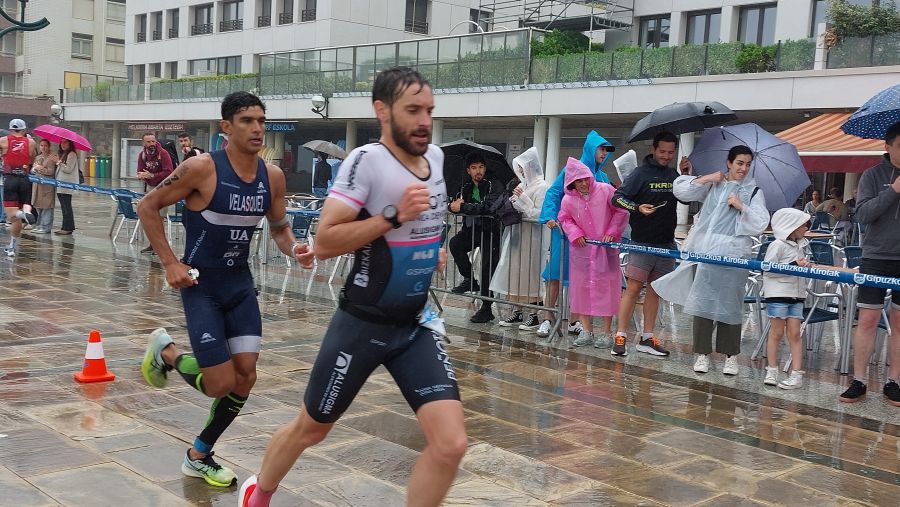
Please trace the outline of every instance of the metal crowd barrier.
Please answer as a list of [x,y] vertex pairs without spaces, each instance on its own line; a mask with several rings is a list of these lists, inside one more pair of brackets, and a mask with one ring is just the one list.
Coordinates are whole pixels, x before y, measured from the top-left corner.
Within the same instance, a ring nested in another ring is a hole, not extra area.
[[[447,251],[448,260],[445,277],[434,277],[431,288],[433,296],[435,292],[452,294],[466,279],[463,272],[467,272],[474,283],[459,295],[510,307],[515,311],[521,311],[526,321],[529,313],[537,313],[539,322],[543,320],[539,312],[546,312],[554,316],[548,342],[552,343],[553,339],[560,334],[560,326],[566,315],[566,294],[562,283],[555,306],[544,306],[547,291],[541,275],[549,259],[551,233],[547,227],[534,221],[526,220],[510,226],[502,226],[494,216],[475,216],[449,214],[441,244]],[[559,273],[565,272],[564,256],[560,256]],[[499,312],[494,312],[498,319],[504,318]],[[472,290],[475,283],[479,290]]]
[[839,371],[846,375],[849,371],[852,329],[854,320],[853,316],[857,305],[858,286],[870,286],[890,289],[894,291],[900,290],[900,278],[851,272],[834,269],[824,266],[803,267],[795,265],[772,263],[750,259],[713,254],[709,254],[650,247],[628,243],[587,240],[588,243],[616,248],[621,251],[645,253],[687,261],[719,265],[757,271],[778,273],[829,281],[845,284],[849,289],[846,301],[847,318],[841,331],[841,346],[839,364]]

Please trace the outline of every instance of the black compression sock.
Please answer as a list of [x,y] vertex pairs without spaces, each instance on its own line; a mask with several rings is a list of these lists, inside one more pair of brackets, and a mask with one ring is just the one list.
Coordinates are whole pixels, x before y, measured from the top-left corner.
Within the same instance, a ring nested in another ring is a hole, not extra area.
[[232,392],[222,398],[219,398],[214,401],[210,409],[210,415],[205,427],[198,437],[199,442],[206,445],[204,450],[197,446],[198,442],[195,441],[195,446],[197,450],[205,453],[209,453],[215,443],[237,416],[243,407],[247,399]]
[[174,368],[184,379],[190,386],[205,394],[202,384],[202,374],[196,358],[190,354],[181,354],[174,360]]

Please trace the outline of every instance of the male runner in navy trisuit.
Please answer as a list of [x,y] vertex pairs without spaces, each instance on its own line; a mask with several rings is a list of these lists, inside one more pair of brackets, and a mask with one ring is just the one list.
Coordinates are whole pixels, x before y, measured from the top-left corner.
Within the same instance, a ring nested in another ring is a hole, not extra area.
[[[256,379],[256,365],[260,349],[262,326],[253,278],[248,263],[249,247],[255,228],[264,217],[268,220],[272,236],[281,251],[296,258],[301,265],[311,265],[313,257],[307,246],[296,242],[284,207],[285,179],[280,168],[266,163],[256,155],[263,147],[265,107],[258,97],[246,92],[236,92],[224,97],[220,127],[228,136],[229,142],[225,150],[194,156],[184,162],[164,181],[140,201],[138,211],[146,234],[165,269],[167,284],[180,290],[193,354],[180,353],[164,328],[151,333],[141,372],[149,384],[160,388],[166,385],[168,371],[175,370],[194,388],[214,399],[206,425],[186,454],[181,467],[184,474],[205,479],[210,485],[227,486],[236,481],[235,472],[214,462],[212,446],[240,412]],[[178,260],[167,242],[159,210],[182,200],[186,201],[183,218],[186,234],[184,259]]]

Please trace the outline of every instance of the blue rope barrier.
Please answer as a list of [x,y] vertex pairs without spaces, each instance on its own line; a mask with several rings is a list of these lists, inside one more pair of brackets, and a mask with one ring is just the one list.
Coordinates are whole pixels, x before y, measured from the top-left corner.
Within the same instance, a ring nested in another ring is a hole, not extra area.
[[585,240],[590,244],[615,248],[621,251],[643,253],[689,261],[766,272],[778,273],[830,281],[854,285],[871,286],[896,290],[900,290],[900,278],[858,273],[852,273],[830,268],[826,266],[803,267],[795,265],[774,263],[736,257],[666,249],[621,242],[603,242],[595,240]]

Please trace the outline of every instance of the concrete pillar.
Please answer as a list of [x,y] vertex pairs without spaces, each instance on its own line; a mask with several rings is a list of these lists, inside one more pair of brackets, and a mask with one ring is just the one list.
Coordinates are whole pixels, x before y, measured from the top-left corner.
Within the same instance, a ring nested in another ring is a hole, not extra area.
[[209,135],[209,145],[206,151],[212,151],[217,149],[217,144],[219,129],[219,121],[210,121],[208,126],[210,134]]
[[539,160],[546,161],[547,147],[548,118],[544,117],[536,117],[534,125],[533,145],[538,150]]
[[814,70],[822,70],[827,68],[827,50],[825,46],[824,38],[825,32],[827,28],[827,24],[823,22],[818,24],[816,28],[816,45],[814,63]]
[[721,10],[720,39],[723,42],[736,41],[738,34],[739,12],[740,7],[730,6],[723,6]]
[[[694,147],[695,135],[693,132],[679,135],[679,151],[675,161],[676,167],[680,162],[682,156],[689,156]],[[689,223],[689,206],[678,202],[676,210],[677,216],[677,223],[680,225]]]
[[686,17],[684,12],[678,11],[672,11],[670,18],[670,25],[669,46],[675,46],[684,44],[686,35]]
[[814,2],[790,0],[778,0],[777,5],[777,12],[775,22],[775,29],[774,38],[776,43],[780,41],[805,39],[809,37],[810,27],[809,23],[812,18]]
[[345,136],[346,146],[346,150],[348,153],[357,147],[358,140],[357,139],[357,125],[356,121],[352,120],[348,120],[346,123],[346,132]]
[[850,200],[853,196],[852,191],[857,188],[860,174],[858,173],[845,173],[845,178],[843,192],[843,197],[844,201]]
[[113,127],[111,147],[111,178],[114,180],[119,180],[121,176],[121,162],[120,158],[122,149],[121,142],[121,124],[118,122],[114,122]]
[[562,119],[558,117],[550,117],[548,123],[547,146],[547,151],[545,169],[546,181],[553,182],[560,172],[560,141],[561,135]]
[[441,145],[444,141],[444,120],[440,119],[433,119],[432,132],[432,143],[436,145]]

